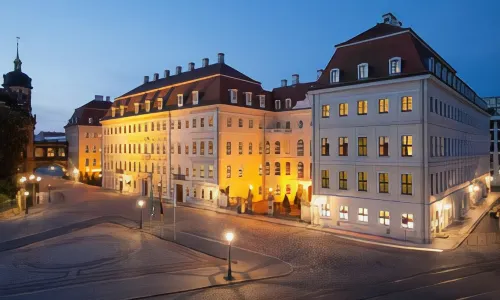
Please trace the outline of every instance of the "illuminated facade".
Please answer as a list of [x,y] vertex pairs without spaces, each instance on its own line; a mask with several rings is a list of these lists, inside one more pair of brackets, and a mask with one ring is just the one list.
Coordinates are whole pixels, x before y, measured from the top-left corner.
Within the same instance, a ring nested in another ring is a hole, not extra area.
[[102,120],[104,157],[103,186],[127,193],[147,195],[151,189],[157,196],[161,185],[163,197],[215,206],[222,189],[230,198],[247,197],[250,185],[253,187],[254,201],[265,198],[270,187],[274,189],[277,201],[281,201],[286,192],[293,199],[299,186],[307,191],[311,184],[310,175],[310,140],[311,126],[310,105],[304,97],[310,84],[299,83],[297,74],[291,86],[282,81],[282,87],[269,91],[263,90],[260,83],[225,64],[223,54],[219,54],[217,63],[209,64],[207,58],[203,59],[202,67],[196,68],[190,63],[187,72],[182,72],[182,67],[178,67],[174,76],[167,69],[162,79],[156,72],[152,81],[146,76],[142,85],[115,99],[112,107]]

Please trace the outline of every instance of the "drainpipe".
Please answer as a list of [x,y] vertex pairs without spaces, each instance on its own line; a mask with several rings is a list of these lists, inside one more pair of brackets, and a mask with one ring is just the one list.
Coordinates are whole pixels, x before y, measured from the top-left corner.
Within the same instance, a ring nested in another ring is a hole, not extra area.
[[429,160],[428,162],[429,153],[425,150],[429,148],[428,143],[429,143],[427,134],[428,130],[428,116],[427,112],[428,108],[427,93],[428,86],[427,85],[427,81],[425,80],[421,80],[421,84],[422,118],[422,151],[423,157],[422,164],[423,166],[421,191],[422,195],[423,203],[422,202],[423,212],[422,218],[423,222],[422,231],[424,243],[431,243],[430,234],[430,206],[428,205],[430,193],[428,189],[429,183],[428,184],[429,176]]

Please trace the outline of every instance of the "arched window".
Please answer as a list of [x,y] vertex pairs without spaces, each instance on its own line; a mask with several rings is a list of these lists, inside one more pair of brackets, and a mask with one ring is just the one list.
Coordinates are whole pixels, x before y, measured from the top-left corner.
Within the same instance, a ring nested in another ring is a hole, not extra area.
[[298,139],[297,146],[297,156],[304,156],[304,143],[302,139],[300,139],[299,141]]
[[275,164],[275,175],[281,175],[281,169],[280,164],[281,163],[277,162]]
[[266,175],[270,175],[270,164],[271,163],[267,162],[265,164],[265,173]]
[[213,155],[213,143],[214,142],[210,141],[208,143],[208,153],[209,155]]
[[399,57],[394,57],[389,60],[389,73],[390,75],[399,74],[401,73],[401,58]]
[[304,164],[301,162],[299,162],[298,165],[298,178],[304,178]]
[[286,109],[290,109],[292,105],[291,99],[290,98],[286,98],[288,99],[285,99],[285,107]]
[[266,154],[270,154],[270,145],[269,141],[266,141],[265,148],[265,152]]
[[262,154],[263,152],[263,146],[262,142],[259,142],[259,154]]
[[275,143],[275,154],[280,154],[280,143],[281,142],[277,141]]
[[248,148],[248,153],[250,156],[253,152],[253,146],[252,142],[250,142]]
[[204,152],[205,148],[204,146],[206,144],[202,141],[200,143],[200,155],[204,155],[205,151]]

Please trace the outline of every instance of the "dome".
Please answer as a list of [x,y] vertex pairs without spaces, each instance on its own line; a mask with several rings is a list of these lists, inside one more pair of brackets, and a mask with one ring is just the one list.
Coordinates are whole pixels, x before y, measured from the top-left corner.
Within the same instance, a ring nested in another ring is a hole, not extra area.
[[19,70],[15,70],[3,75],[4,81],[3,85],[5,88],[10,87],[22,87],[31,89],[33,88],[31,84],[32,79],[26,74]]

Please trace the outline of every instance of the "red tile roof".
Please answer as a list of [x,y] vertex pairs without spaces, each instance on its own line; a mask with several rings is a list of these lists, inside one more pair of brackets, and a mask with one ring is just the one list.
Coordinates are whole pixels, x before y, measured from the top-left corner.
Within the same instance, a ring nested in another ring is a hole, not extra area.
[[[64,128],[77,125],[96,126],[100,126],[99,119],[105,116],[108,110],[112,105],[112,102],[96,100],[93,100],[76,109],[71,117],[68,121],[68,123]],[[92,124],[89,124],[89,118],[92,118]]]
[[338,47],[353,43],[376,38],[392,34],[403,32],[409,30],[409,28],[405,28],[387,24],[379,23],[373,27],[342,43],[335,45],[335,47]]

